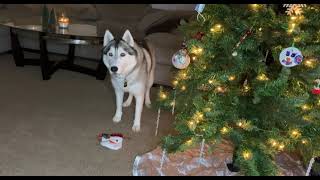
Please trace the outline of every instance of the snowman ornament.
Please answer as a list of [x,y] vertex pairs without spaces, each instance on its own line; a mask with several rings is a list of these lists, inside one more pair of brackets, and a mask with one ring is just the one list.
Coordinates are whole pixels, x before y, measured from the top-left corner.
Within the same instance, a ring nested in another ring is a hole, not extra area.
[[312,94],[316,95],[320,95],[320,79],[316,79],[314,82],[318,85],[314,86],[314,88],[312,90]]
[[118,150],[122,148],[123,139],[123,135],[121,134],[105,134],[103,133],[98,136],[101,147],[102,146],[112,150]]
[[281,64],[286,67],[293,67],[301,64],[303,60],[303,58],[302,54],[300,50],[294,47],[289,47],[285,49],[280,53],[280,55],[279,59]]

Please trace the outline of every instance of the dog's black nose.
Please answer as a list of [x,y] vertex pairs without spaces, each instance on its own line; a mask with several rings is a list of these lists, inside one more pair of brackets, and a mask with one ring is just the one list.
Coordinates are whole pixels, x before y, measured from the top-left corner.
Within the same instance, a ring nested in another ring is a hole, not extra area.
[[111,69],[112,72],[117,72],[118,70],[119,69],[115,66],[112,66]]

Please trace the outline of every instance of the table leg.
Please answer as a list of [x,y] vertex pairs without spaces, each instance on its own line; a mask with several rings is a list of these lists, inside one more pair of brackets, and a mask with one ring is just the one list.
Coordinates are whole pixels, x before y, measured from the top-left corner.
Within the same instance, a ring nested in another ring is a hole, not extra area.
[[68,57],[68,61],[67,59],[68,65],[73,65],[74,64],[75,50],[75,44],[69,44]]
[[106,76],[107,70],[107,69],[103,62],[102,57],[99,62],[98,66],[96,70],[96,79],[99,80],[104,80]]
[[43,80],[49,80],[50,78],[50,67],[48,55],[47,46],[47,41],[43,38],[44,34],[45,33],[41,33],[39,34],[40,48],[40,63],[42,75]]
[[23,50],[20,44],[17,33],[11,28],[10,27],[11,44],[13,57],[16,65],[17,66],[23,67],[24,65],[24,57]]

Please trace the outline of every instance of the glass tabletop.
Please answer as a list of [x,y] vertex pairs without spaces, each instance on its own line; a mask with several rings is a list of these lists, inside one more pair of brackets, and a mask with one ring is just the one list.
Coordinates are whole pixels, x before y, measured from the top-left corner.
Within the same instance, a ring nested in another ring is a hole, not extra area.
[[52,34],[61,35],[76,36],[87,37],[91,37],[93,38],[95,37],[99,38],[103,36],[97,34],[97,28],[95,25],[70,23],[68,28],[61,28],[57,25],[54,30],[48,31],[44,31],[41,24],[29,24],[15,23],[14,21],[6,19],[0,19],[0,25],[2,25],[13,28],[22,30],[40,32],[47,32]]

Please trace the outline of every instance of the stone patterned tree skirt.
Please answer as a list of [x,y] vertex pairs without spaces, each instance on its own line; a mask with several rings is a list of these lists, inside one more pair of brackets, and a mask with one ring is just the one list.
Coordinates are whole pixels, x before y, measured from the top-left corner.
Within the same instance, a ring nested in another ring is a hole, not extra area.
[[[137,157],[134,162],[133,169],[133,175],[136,176],[241,176],[241,174],[229,171],[227,167],[228,163],[232,162],[233,151],[233,147],[231,143],[225,140],[214,149],[212,153],[208,154],[208,146],[206,145],[204,149],[204,156],[200,162],[200,147],[187,150],[183,152],[178,152],[173,154],[165,155],[164,158],[162,169],[160,169],[163,152],[161,148],[159,147],[152,151]],[[276,161],[280,169],[281,173],[278,175],[289,176],[305,176],[305,171],[298,159],[292,157],[285,153],[281,153],[276,157]]]

